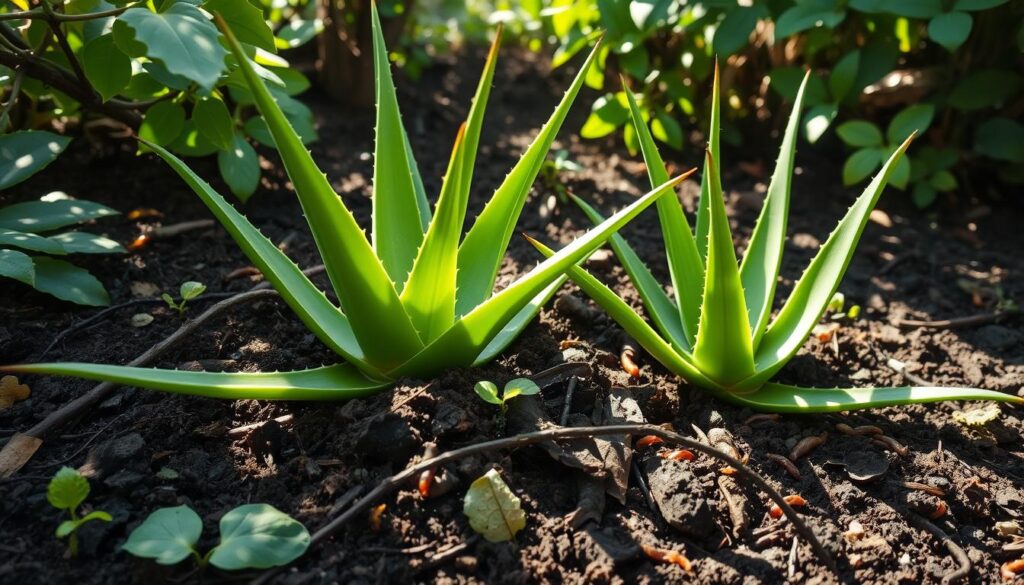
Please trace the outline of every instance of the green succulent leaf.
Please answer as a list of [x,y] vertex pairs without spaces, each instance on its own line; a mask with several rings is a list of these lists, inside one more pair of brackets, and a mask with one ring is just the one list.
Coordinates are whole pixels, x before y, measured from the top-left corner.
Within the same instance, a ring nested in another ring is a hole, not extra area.
[[233,509],[223,516],[220,522],[221,541],[208,557],[211,564],[223,570],[261,569],[288,564],[302,555],[310,545],[310,534],[302,524],[274,507],[266,504],[246,504]]
[[994,391],[957,387],[878,387],[856,388],[811,388],[772,383],[767,383],[750,393],[720,394],[726,400],[758,410],[776,412],[806,413],[837,412],[869,408],[879,408],[887,406],[937,402],[955,400],[989,400],[1022,404],[1024,400],[1012,395]]
[[478,355],[471,365],[477,367],[489,362],[496,357],[518,337],[522,330],[534,320],[541,309],[554,295],[560,289],[567,279],[564,274],[556,279],[524,305],[522,309],[513,317],[505,325],[491,340]]
[[[60,136],[47,131],[35,130],[26,130],[0,135],[0,190],[4,190],[23,181],[41,170],[55,160],[71,141],[70,137]],[[0,215],[7,208],[0,209]]]
[[84,502],[90,491],[89,481],[75,469],[65,466],[58,470],[48,484],[47,493],[47,500],[52,506],[61,510],[75,510]]
[[[720,164],[720,127],[721,123],[720,108],[720,91],[719,68],[716,60],[713,81],[713,85],[707,149],[711,157],[705,157],[705,165],[702,172],[700,196],[698,203],[695,232],[695,240],[698,252],[702,261],[706,263],[709,241],[710,218],[709,203],[711,197],[709,180],[712,172],[707,164]],[[715,169],[716,172],[720,173],[720,169]]]
[[137,557],[153,559],[160,565],[174,565],[193,555],[197,555],[195,548],[202,533],[202,520],[193,510],[185,505],[175,507],[161,508],[151,513],[144,522],[134,529],[123,546],[124,550]]

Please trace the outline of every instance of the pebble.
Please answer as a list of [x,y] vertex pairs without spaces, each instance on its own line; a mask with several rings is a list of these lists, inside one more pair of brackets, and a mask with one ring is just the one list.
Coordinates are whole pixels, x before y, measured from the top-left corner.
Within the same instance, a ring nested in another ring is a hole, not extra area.
[[139,433],[132,433],[104,442],[89,452],[85,464],[78,469],[86,478],[94,478],[101,479],[122,469],[129,463],[138,459],[145,446],[145,441]]

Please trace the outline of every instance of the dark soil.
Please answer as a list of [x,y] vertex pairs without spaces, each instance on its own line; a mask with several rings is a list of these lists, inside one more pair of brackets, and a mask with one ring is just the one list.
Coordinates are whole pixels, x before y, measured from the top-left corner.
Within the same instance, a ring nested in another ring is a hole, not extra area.
[[[942,543],[907,522],[909,509],[929,515],[941,500],[903,484],[915,481],[942,489],[949,512],[934,522],[967,552],[973,583],[1000,583],[1000,564],[1012,558],[994,525],[1024,514],[1024,454],[1020,408],[1005,408],[993,428],[970,432],[954,421],[953,411],[976,406],[948,403],[823,416],[786,415],[771,421],[747,421],[753,413],[712,399],[640,354],[641,378],[632,381],[618,366],[622,332],[599,312],[547,308],[498,361],[476,371],[454,371],[434,380],[407,380],[372,398],[340,404],[232,402],[125,389],[47,442],[20,474],[0,482],[0,582],[17,583],[217,582],[249,577],[158,566],[120,551],[127,534],[155,508],[188,503],[205,519],[204,547],[215,543],[219,517],[242,502],[269,502],[316,529],[337,513],[331,507],[354,485],[373,485],[419,457],[427,440],[444,450],[501,436],[496,410],[475,397],[471,386],[483,378],[502,383],[568,361],[588,361],[595,373],[578,385],[571,407],[573,424],[589,421],[612,390],[626,388],[649,422],[670,424],[684,434],[720,428],[732,433],[736,448],[784,494],[800,494],[808,501],[802,511],[837,555],[844,582],[938,582],[958,565]],[[766,496],[730,478],[721,481],[745,511],[749,529],[736,532],[719,486],[720,464],[703,456],[690,463],[663,463],[650,448],[636,456],[662,507],[652,510],[637,482],[631,482],[623,504],[609,497],[593,522],[576,529],[567,518],[581,501],[601,502],[586,481],[536,447],[466,460],[447,471],[457,482],[447,494],[423,500],[411,485],[388,499],[378,532],[362,517],[277,578],[282,583],[493,583],[830,582],[835,580],[801,541],[791,564],[792,528],[769,517]],[[894,318],[950,319],[990,311],[997,286],[1006,298],[1024,299],[1022,210],[1005,201],[996,210],[962,200],[931,216],[911,209],[904,194],[890,188],[880,203],[892,226],[871,222],[841,288],[850,304],[864,307],[859,321],[842,321],[834,344],[812,340],[779,376],[786,382],[820,386],[905,383],[886,359],[902,360],[913,374],[935,384],[976,386],[1018,393],[1024,385],[1024,329],[1018,316],[996,324],[958,330],[896,329]],[[210,217],[198,199],[154,156],[134,157],[129,147],[101,156],[80,139],[48,171],[0,196],[0,205],[60,190],[122,209],[156,208],[164,219],[112,220],[93,226],[126,243],[137,236],[140,223],[170,223]],[[280,302],[268,301],[242,307],[161,358],[160,367],[195,365],[245,370],[299,369],[335,360]],[[474,217],[568,86],[569,75],[509,49],[500,65],[477,168],[470,217]],[[221,227],[153,243],[125,257],[81,260],[108,286],[115,303],[130,299],[132,283],[150,283],[170,292],[186,279],[206,282],[211,292],[242,291],[253,285],[247,277],[225,282],[224,275],[249,264]],[[403,109],[428,191],[436,193],[456,127],[464,117],[482,56],[432,68],[418,84],[404,79]],[[838,187],[841,150],[804,146],[800,152],[780,299],[857,193]],[[311,92],[306,98],[318,115],[321,135],[313,154],[361,221],[369,222],[373,113],[349,111]],[[64,340],[46,359],[124,364],[177,328],[183,319],[163,307],[128,308]],[[0,288],[0,363],[36,360],[55,335],[95,311],[62,304],[5,280]],[[588,171],[564,177],[573,191],[609,211],[646,190],[644,166],[614,144],[561,142]],[[492,544],[474,536],[462,511],[462,497],[470,481],[497,465],[527,511],[527,526],[512,543]],[[273,240],[289,239],[288,253],[303,267],[318,263],[315,248],[274,154],[264,151],[268,180],[244,211]],[[61,517],[45,500],[46,481],[61,464],[81,467],[92,474],[87,507],[109,511],[115,520],[83,529],[81,557],[69,560],[53,532]],[[726,182],[737,241],[742,248],[759,208],[778,137],[766,129],[764,139],[725,153]],[[32,397],[0,413],[0,444],[92,386],[88,381],[28,376]],[[518,228],[561,246],[588,227],[581,213],[559,202],[550,187],[538,184],[521,217]],[[663,282],[668,282],[656,217],[648,212],[624,231]],[[825,432],[827,441],[796,464],[802,479],[795,480],[767,454],[787,454],[800,439]],[[903,457],[863,438],[836,433],[835,424],[875,425],[909,450]],[[616,261],[596,259],[589,267],[636,307],[639,300]],[[501,278],[505,283],[538,261],[530,245],[514,237]],[[648,559],[637,544],[682,551],[694,562],[694,573]],[[543,407],[555,421],[560,417],[566,389],[561,383],[543,391]],[[285,416],[293,420],[234,437],[228,429]],[[698,145],[669,157],[682,169],[701,160]],[[590,101],[582,97],[561,136],[579,127]],[[872,482],[853,481],[859,466],[886,469]],[[142,310],[156,317],[149,327],[133,328],[129,318]],[[216,164],[202,159],[194,167],[213,181]],[[467,541],[465,551],[433,562],[434,555]],[[692,211],[696,186],[689,184],[683,198]],[[973,296],[958,281],[978,287]]]

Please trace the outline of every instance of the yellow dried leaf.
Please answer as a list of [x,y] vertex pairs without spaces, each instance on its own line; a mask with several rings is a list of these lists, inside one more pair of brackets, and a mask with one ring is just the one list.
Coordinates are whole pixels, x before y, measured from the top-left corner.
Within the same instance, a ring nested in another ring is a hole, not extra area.
[[24,384],[20,384],[17,377],[8,375],[0,378],[0,410],[4,410],[12,407],[14,403],[28,398],[31,393],[29,386]]
[[464,499],[464,512],[469,519],[471,527],[489,541],[498,542],[512,540],[517,532],[526,526],[525,515],[521,507],[520,499],[516,497],[497,471],[492,469],[472,483]]

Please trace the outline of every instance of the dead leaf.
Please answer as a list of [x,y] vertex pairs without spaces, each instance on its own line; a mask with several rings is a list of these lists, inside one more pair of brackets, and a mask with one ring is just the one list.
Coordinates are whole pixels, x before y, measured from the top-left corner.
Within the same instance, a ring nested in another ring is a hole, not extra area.
[[132,327],[139,328],[147,326],[153,322],[154,318],[151,314],[147,313],[137,313],[131,317],[130,322]]
[[514,495],[497,470],[492,469],[472,483],[464,499],[464,512],[469,519],[471,527],[490,542],[500,542],[512,540],[517,532],[524,528],[526,524],[525,514],[521,507],[520,499]]
[[43,443],[42,439],[21,433],[16,433],[0,451],[0,478],[10,477],[17,472],[28,462]]
[[0,412],[10,408],[17,402],[27,399],[31,393],[29,386],[25,384],[20,384],[17,377],[9,375],[0,378]]
[[155,297],[162,291],[155,283],[140,281],[132,281],[130,284],[130,291],[133,296],[145,298],[151,297]]

